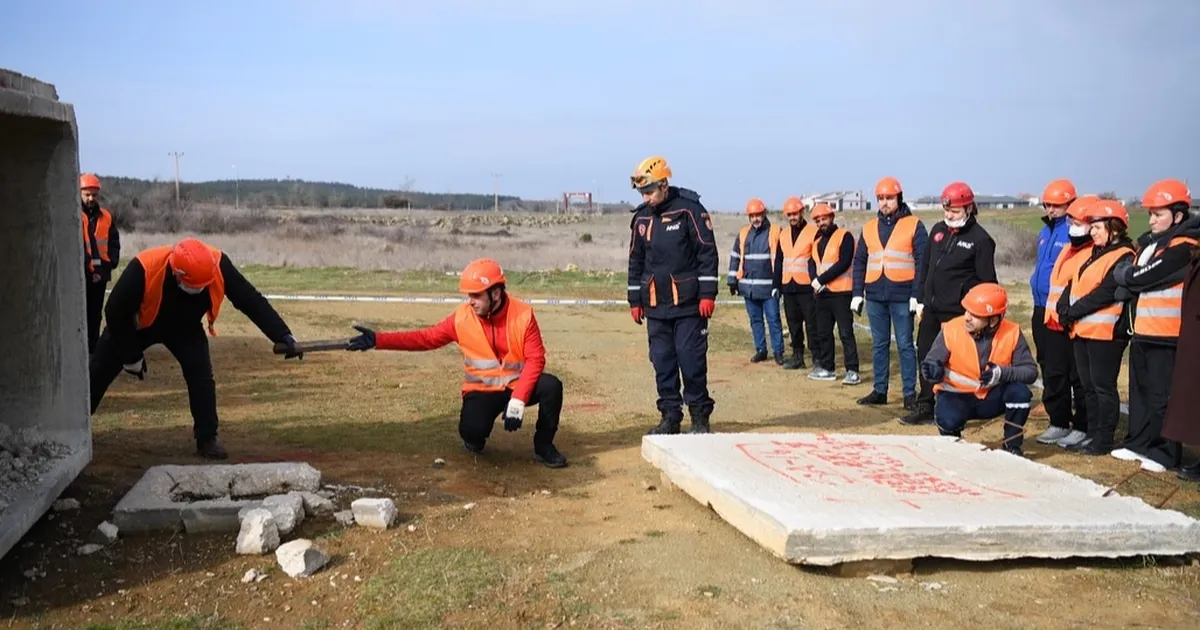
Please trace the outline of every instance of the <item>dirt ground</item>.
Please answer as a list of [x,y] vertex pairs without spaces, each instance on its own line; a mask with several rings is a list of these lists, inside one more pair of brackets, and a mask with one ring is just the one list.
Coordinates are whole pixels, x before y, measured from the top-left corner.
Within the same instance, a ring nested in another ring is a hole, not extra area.
[[[659,487],[658,475],[639,457],[640,435],[657,420],[644,328],[633,325],[624,309],[600,307],[539,307],[538,314],[550,353],[548,370],[563,378],[568,397],[557,445],[572,460],[569,468],[551,471],[531,461],[531,431],[495,432],[484,455],[467,454],[456,437],[459,356],[453,347],[429,353],[322,353],[287,362],[270,354],[270,346],[234,308],[224,310],[213,348],[224,442],[234,462],[304,460],[322,470],[324,482],[367,487],[366,496],[393,496],[401,512],[401,524],[385,533],[339,526],[330,518],[309,518],[299,531],[331,555],[331,565],[309,579],[293,580],[280,572],[273,556],[236,556],[233,535],[131,535],[91,556],[74,552],[148,466],[194,462],[184,382],[173,359],[159,346],[150,350],[147,382],[120,376],[95,417],[95,460],[63,496],[79,499],[82,510],[49,514],[0,563],[0,627],[69,628],[427,628],[841,628],[845,627],[1008,628],[1200,628],[1200,568],[1186,559],[1023,561],[986,563],[922,560],[894,586],[786,565],[686,495]],[[932,429],[903,427],[893,420],[901,408],[863,409],[853,403],[871,387],[809,382],[802,373],[747,363],[752,350],[743,308],[722,305],[711,327],[710,384],[718,406],[712,422],[716,431],[808,431],[924,434]],[[450,305],[287,303],[277,305],[301,339],[350,334],[352,322],[388,328],[429,325],[449,312]],[[1028,441],[1028,457],[1107,484],[1122,480],[1134,465],[1111,458],[1082,458]],[[1178,484],[1173,474],[1141,475],[1124,490],[1156,503]],[[1187,483],[1164,507],[1200,515],[1198,487]],[[250,568],[269,571],[265,581],[244,585],[239,579]],[[966,436],[971,441],[999,440],[1000,426]],[[865,383],[869,383],[869,346],[861,345]],[[351,492],[336,498],[342,508],[359,494]],[[1045,418],[1034,418],[1030,433],[1044,429]]]

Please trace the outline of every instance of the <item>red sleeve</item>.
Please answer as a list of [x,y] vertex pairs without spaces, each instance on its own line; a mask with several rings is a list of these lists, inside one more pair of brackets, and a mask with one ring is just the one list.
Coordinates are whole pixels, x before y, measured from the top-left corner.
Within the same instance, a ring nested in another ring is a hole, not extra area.
[[454,320],[453,313],[433,326],[418,330],[402,332],[380,332],[376,334],[376,350],[422,351],[440,348],[452,342],[457,342]]
[[512,397],[528,404],[528,402],[539,378],[543,372],[546,364],[545,351],[538,325],[535,318],[531,315],[530,323],[526,334],[524,350],[525,357],[523,369],[519,378],[514,385]]

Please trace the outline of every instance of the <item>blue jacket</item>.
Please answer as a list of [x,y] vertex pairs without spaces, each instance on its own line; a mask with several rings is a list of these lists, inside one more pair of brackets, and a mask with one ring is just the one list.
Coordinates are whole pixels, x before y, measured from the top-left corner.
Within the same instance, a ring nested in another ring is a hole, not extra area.
[[[887,302],[908,303],[911,298],[919,298],[922,281],[921,273],[924,267],[924,260],[928,238],[927,229],[919,219],[913,239],[913,251],[916,273],[914,282],[895,282],[884,276],[874,283],[867,285],[865,280],[868,257],[868,249],[861,231],[855,252],[853,271],[853,295],[874,302]],[[880,242],[886,245],[898,220],[913,214],[906,203],[891,215],[878,214],[878,227]]]
[[1065,216],[1052,220],[1044,217],[1042,221],[1046,224],[1039,233],[1037,251],[1037,260],[1030,279],[1030,283],[1035,307],[1045,307],[1047,301],[1053,267],[1062,248],[1069,245],[1069,223]]
[[[769,241],[773,228],[769,220],[765,219],[759,228],[750,227],[746,241],[745,252],[740,251],[740,232],[734,235],[728,274],[728,284],[732,286],[737,285],[741,297],[757,300],[769,299],[775,282],[771,264],[773,264]],[[744,260],[743,275],[739,282],[736,274],[740,264]]]

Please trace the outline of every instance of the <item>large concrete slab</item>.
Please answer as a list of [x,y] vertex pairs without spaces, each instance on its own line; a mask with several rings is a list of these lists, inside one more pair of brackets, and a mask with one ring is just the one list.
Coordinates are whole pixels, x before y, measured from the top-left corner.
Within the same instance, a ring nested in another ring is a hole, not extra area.
[[714,434],[643,437],[642,456],[676,486],[712,509],[733,526],[788,563],[828,566],[848,562],[879,559],[903,560],[929,556],[974,560],[1032,557],[1052,558],[1175,555],[1200,551],[1200,522],[1173,510],[1155,509],[1136,497],[1103,496],[1107,488],[1052,467],[949,437],[923,437],[825,434]]
[[92,445],[89,406],[82,241],[80,237],[78,139],[73,106],[59,101],[55,86],[0,68],[0,268],[4,269],[0,315],[0,419],[7,437],[27,435],[34,429],[40,437],[36,446],[0,443],[0,458],[7,452],[7,463],[0,466],[0,557],[18,542],[90,461]]

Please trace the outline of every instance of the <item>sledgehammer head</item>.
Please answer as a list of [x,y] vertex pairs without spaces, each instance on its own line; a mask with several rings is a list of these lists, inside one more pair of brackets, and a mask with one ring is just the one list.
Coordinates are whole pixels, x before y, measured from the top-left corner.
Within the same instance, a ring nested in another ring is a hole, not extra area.
[[[319,340],[295,343],[295,351],[303,353],[325,351],[344,351],[348,350],[350,339],[334,339],[332,340]],[[287,344],[282,342],[274,343],[273,351],[275,355],[280,355],[286,354],[289,350]]]

